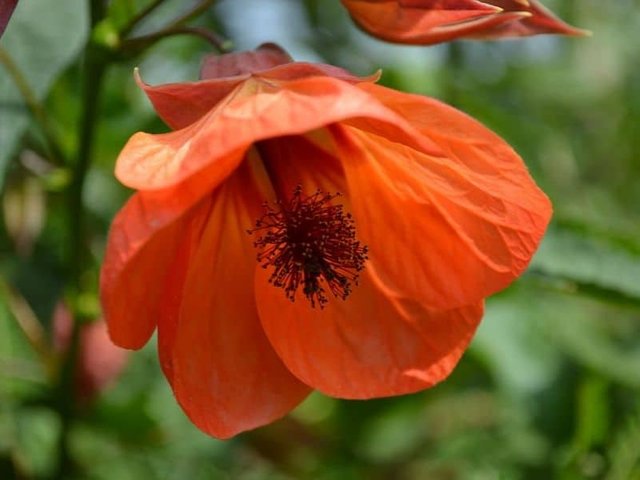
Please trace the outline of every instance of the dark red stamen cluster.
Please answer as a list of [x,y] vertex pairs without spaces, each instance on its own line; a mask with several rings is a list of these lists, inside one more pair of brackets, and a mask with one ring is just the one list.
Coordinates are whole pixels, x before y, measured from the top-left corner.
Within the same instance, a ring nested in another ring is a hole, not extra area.
[[337,298],[346,299],[351,292],[351,283],[357,284],[359,272],[363,269],[367,256],[367,247],[360,244],[356,237],[354,221],[350,213],[344,213],[342,205],[331,205],[331,201],[341,194],[331,194],[318,190],[313,195],[305,196],[302,192],[302,188],[298,185],[289,201],[277,201],[277,209],[272,208],[268,203],[264,204],[265,213],[248,232],[252,234],[260,232],[261,236],[254,242],[254,246],[260,250],[256,258],[263,268],[273,267],[273,272],[269,279],[270,283],[285,290],[286,297],[294,301],[298,288],[302,286],[303,292],[313,307],[317,305],[322,309],[327,302],[326,288]]

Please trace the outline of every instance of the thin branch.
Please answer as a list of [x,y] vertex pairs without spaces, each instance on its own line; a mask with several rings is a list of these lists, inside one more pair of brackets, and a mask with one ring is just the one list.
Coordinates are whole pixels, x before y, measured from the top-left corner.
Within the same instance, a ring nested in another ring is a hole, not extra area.
[[192,9],[188,11],[182,16],[175,20],[168,28],[178,27],[183,25],[192,19],[197,17],[203,13],[215,3],[215,0],[202,0],[201,2],[195,5]]
[[122,38],[127,35],[142,21],[166,0],[155,0],[142,10],[130,20],[120,32]]
[[123,51],[138,52],[149,47],[159,40],[169,37],[179,35],[191,35],[199,37],[205,40],[221,53],[225,53],[229,50],[230,42],[217,34],[205,28],[199,27],[182,27],[181,26],[164,29],[149,35],[133,38],[122,43],[121,48]]

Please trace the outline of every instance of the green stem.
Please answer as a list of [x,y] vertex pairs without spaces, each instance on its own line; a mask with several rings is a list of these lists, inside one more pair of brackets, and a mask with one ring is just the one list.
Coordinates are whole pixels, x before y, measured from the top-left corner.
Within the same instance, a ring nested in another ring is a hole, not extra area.
[[68,204],[70,240],[70,256],[69,267],[72,286],[76,293],[82,290],[82,275],[84,266],[88,256],[88,249],[86,244],[85,215],[83,200],[84,187],[87,174],[90,166],[98,109],[99,94],[106,66],[99,55],[95,55],[95,49],[90,46],[85,57],[83,98],[82,103],[84,110],[79,127],[79,141],[77,158],[74,166],[71,183],[69,189]]
[[75,411],[74,384],[74,375],[79,347],[79,331],[81,320],[75,307],[76,300],[86,288],[83,279],[89,256],[85,223],[85,211],[83,203],[84,184],[90,165],[98,108],[99,95],[106,64],[98,62],[93,53],[93,49],[90,45],[85,55],[83,99],[84,110],[79,128],[79,142],[78,153],[68,194],[68,200],[70,247],[68,264],[70,289],[72,296],[73,325],[70,346],[63,360],[60,370],[56,395],[57,407],[61,420],[61,429],[58,448],[58,470],[53,478],[60,479],[69,478],[74,468],[68,446],[70,428]]
[[0,47],[0,64],[2,64],[18,89],[26,105],[41,131],[44,137],[46,143],[45,147],[50,160],[57,165],[62,165],[64,162],[64,155],[55,138],[44,107],[38,100],[35,93],[31,88],[27,79],[23,74],[18,66],[6,50]]
[[123,41],[120,47],[120,52],[132,55],[137,55],[161,39],[178,35],[192,35],[200,37],[206,40],[216,49],[222,54],[230,50],[230,42],[226,40],[216,33],[205,28],[197,27],[188,27],[184,26],[187,22],[203,13],[212,6],[215,0],[203,0],[197,4],[190,10],[176,19],[168,26],[156,32],[143,36],[133,38]]
[[462,71],[464,68],[464,54],[463,45],[458,41],[453,41],[445,45],[446,53],[444,69],[444,75],[443,96],[445,101],[450,105],[460,107],[460,82]]
[[[85,221],[85,211],[83,201],[84,185],[91,163],[99,106],[100,92],[108,60],[99,46],[90,41],[85,48],[82,71],[82,104],[84,108],[78,128],[78,151],[68,192],[68,223],[70,242],[70,248],[68,260],[69,274],[69,287],[72,297],[73,324],[70,345],[61,366],[56,393],[56,407],[61,419],[61,430],[58,442],[58,463],[53,478],[60,480],[73,477],[74,464],[69,449],[69,436],[73,418],[76,412],[74,380],[78,355],[81,318],[76,307],[77,300],[82,292],[86,290],[84,277],[86,266],[90,260]],[[105,12],[105,3],[101,0],[91,0],[91,29],[103,19]]]
[[203,0],[182,16],[175,20],[169,28],[178,27],[183,25],[192,19],[197,17],[211,7],[216,0]]
[[142,21],[162,4],[166,0],[155,0],[141,11],[129,21],[127,25],[122,29],[120,33],[121,37],[125,37],[127,35]]
[[196,27],[172,27],[144,36],[134,38],[123,42],[121,46],[122,51],[136,53],[140,52],[154,44],[161,39],[178,35],[191,35],[200,37],[207,41],[217,50],[221,53],[229,51],[229,42],[221,37],[216,33],[204,28]]

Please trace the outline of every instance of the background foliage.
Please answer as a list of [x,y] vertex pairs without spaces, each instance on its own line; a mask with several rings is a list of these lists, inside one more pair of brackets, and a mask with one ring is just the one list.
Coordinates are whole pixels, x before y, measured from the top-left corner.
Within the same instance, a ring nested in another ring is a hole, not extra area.
[[[527,274],[508,290],[488,300],[487,313],[474,342],[451,377],[436,388],[414,395],[366,402],[338,401],[315,393],[285,420],[226,442],[209,439],[185,419],[160,372],[153,345],[133,355],[119,380],[91,402],[81,402],[69,388],[69,365],[50,349],[54,308],[63,298],[82,322],[99,317],[95,280],[110,220],[129,194],[111,175],[118,151],[133,131],[166,131],[131,78],[137,64],[148,83],[196,79],[200,58],[211,49],[200,37],[180,36],[163,39],[150,47],[113,55],[118,33],[152,0],[111,0],[103,21],[92,21],[87,0],[22,0],[0,43],[0,174],[3,219],[0,236],[0,478],[71,478],[112,479],[307,478],[330,479],[635,479],[640,478],[640,66],[640,1],[557,0],[544,2],[572,24],[594,31],[593,37],[582,39],[540,37],[516,41],[451,44],[427,48],[390,46],[368,38],[353,26],[337,0],[220,0],[191,23],[210,28],[233,41],[236,49],[249,49],[264,41],[277,41],[298,59],[333,63],[363,74],[383,67],[383,83],[399,89],[438,97],[473,115],[503,136],[519,151],[556,208],[553,223]],[[84,189],[75,187],[82,158],[83,127],[94,122],[86,107],[94,100],[81,96],[83,81],[100,86],[94,146]],[[133,30],[136,37],[154,31],[192,8],[192,2],[167,0]],[[75,224],[69,200],[80,193],[86,212]],[[86,78],[91,64],[103,66],[104,76]],[[78,231],[88,251],[78,252]]]

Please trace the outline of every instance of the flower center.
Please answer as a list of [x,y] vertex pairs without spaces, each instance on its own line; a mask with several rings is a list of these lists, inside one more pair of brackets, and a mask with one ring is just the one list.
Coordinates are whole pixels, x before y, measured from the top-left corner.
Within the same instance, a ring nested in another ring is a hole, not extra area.
[[276,209],[265,203],[263,216],[255,222],[255,227],[247,232],[251,234],[261,233],[253,245],[260,250],[256,258],[263,268],[274,268],[268,282],[275,286],[283,288],[288,299],[294,301],[299,286],[313,308],[317,305],[321,308],[328,302],[327,289],[337,298],[346,299],[351,292],[351,283],[357,285],[359,273],[364,267],[368,249],[357,240],[353,218],[350,213],[344,213],[342,205],[330,204],[341,193],[331,194],[318,190],[311,196],[303,195],[301,186],[297,186],[289,200],[276,202]]

